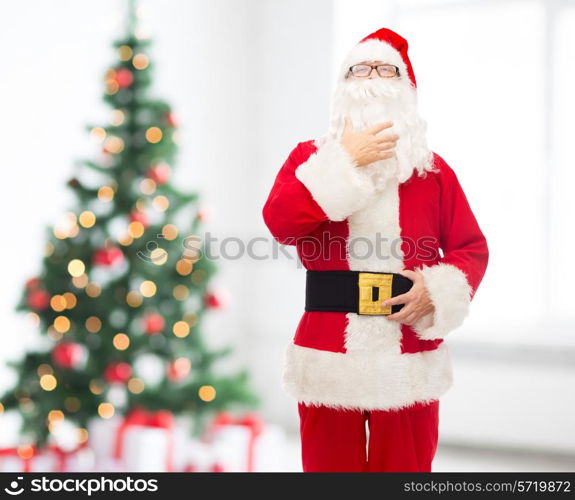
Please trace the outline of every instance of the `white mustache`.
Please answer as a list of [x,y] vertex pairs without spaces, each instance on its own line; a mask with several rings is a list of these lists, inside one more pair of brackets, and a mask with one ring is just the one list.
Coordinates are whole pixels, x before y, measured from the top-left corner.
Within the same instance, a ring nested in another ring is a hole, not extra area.
[[398,96],[400,92],[398,86],[393,83],[382,78],[377,78],[373,79],[356,79],[343,82],[341,92],[349,98],[360,100],[379,97],[386,98],[394,98]]

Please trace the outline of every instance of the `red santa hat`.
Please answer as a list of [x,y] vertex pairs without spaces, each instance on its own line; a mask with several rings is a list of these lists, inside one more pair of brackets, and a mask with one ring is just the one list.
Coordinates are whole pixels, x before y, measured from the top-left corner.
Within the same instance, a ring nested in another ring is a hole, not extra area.
[[340,74],[340,78],[344,78],[350,66],[365,61],[382,61],[399,67],[400,75],[407,75],[413,87],[416,88],[416,81],[412,66],[408,56],[408,43],[403,37],[391,30],[386,28],[382,28],[364,37],[357,45],[350,50],[344,59]]

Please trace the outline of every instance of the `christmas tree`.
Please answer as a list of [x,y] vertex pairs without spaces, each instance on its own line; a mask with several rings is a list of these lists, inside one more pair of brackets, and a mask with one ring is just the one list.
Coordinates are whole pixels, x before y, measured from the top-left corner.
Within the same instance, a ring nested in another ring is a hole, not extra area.
[[41,341],[36,350],[28,352],[19,361],[10,363],[17,373],[17,383],[0,398],[0,409],[17,410],[22,416],[24,436],[41,447],[60,422],[67,421],[76,426],[79,442],[89,439],[87,425],[91,418],[109,418],[139,406],[151,411],[165,408],[177,415],[192,415],[195,432],[200,432],[208,417],[219,410],[254,407],[260,401],[250,388],[247,371],[220,375],[215,363],[231,353],[230,346],[211,350],[202,338],[202,317],[225,304],[225,295],[210,288],[210,279],[218,268],[204,256],[198,232],[206,217],[197,194],[180,192],[170,181],[177,149],[177,121],[169,104],[150,95],[152,64],[149,58],[150,39],[138,34],[134,1],[129,1],[127,34],[114,43],[117,60],[104,74],[104,101],[111,107],[109,123],[87,128],[102,147],[95,160],[79,161],[78,170],[68,184],[75,194],[75,207],[64,215],[65,223],[49,226],[41,273],[27,281],[16,310],[27,313],[39,327]]

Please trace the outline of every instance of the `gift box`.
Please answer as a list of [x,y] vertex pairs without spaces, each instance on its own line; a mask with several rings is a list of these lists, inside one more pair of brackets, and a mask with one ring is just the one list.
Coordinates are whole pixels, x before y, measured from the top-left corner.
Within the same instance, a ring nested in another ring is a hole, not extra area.
[[89,445],[94,455],[94,470],[98,472],[122,472],[124,468],[122,460],[115,457],[115,437],[123,420],[121,416],[116,415],[108,419],[98,418],[91,419],[88,424]]
[[95,458],[93,450],[86,445],[72,452],[68,451],[62,451],[58,453],[59,467],[58,472],[89,472],[94,470],[95,466]]
[[75,448],[70,450],[65,450],[54,444],[49,444],[41,449],[34,446],[26,446],[3,448],[0,449],[0,472],[71,472],[90,471],[93,467],[93,454],[86,444],[82,444]]
[[271,424],[265,424],[261,418],[255,413],[250,413],[240,417],[235,417],[227,412],[219,412],[210,424],[204,439],[209,445],[214,457],[212,468],[217,464],[226,472],[268,472],[285,470],[286,440],[285,433],[281,427]]
[[[177,470],[176,466],[183,468],[187,460],[182,451],[184,444],[183,438],[185,431],[176,425],[176,421],[172,413],[167,410],[152,412],[148,411],[141,407],[134,407],[125,416],[117,415],[108,419],[92,419],[88,425],[89,437],[89,444],[95,455],[95,470],[99,472],[170,472]],[[176,437],[178,442],[176,446]]]
[[89,444],[95,455],[98,462],[99,461],[114,456],[114,440],[112,439],[116,434],[119,427],[123,420],[121,416],[116,415],[108,419],[100,418],[94,418],[89,421],[88,426]]
[[149,412],[139,407],[128,412],[116,430],[114,441],[113,457],[123,463],[124,470],[130,472],[171,472],[175,469],[173,465],[174,449],[174,418],[172,413],[166,410],[161,410],[154,412]]
[[0,449],[0,472],[30,472],[40,470],[48,470],[56,468],[56,457],[44,455],[40,456],[35,446],[21,446],[17,447],[8,447]]
[[189,438],[185,440],[186,459],[182,466],[177,469],[181,472],[209,472],[217,469],[222,466],[219,464],[217,454],[213,447],[202,439],[193,438]]

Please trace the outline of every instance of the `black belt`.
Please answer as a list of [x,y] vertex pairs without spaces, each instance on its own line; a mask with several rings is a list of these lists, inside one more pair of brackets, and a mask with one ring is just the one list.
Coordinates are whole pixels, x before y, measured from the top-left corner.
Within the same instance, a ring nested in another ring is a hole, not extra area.
[[411,280],[400,274],[394,273],[370,272],[339,270],[316,271],[306,270],[306,292],[305,311],[322,311],[353,312],[363,315],[387,315],[401,310],[403,303],[384,308],[380,305],[382,301],[409,291],[413,284]]

